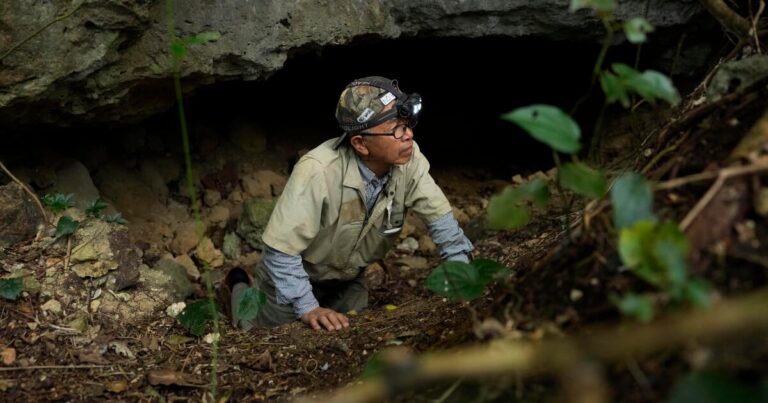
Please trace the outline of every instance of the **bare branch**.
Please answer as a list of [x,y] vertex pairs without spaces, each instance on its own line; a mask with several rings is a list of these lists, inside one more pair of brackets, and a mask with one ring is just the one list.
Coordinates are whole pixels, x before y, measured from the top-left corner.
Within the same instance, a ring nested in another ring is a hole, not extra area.
[[732,32],[737,35],[741,39],[750,37],[750,22],[735,12],[722,0],[700,0],[702,4],[727,30]]

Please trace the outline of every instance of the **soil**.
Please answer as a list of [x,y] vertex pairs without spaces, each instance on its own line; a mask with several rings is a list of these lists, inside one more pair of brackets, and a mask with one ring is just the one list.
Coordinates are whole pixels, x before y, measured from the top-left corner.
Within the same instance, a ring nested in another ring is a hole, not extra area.
[[[90,325],[100,327],[96,339],[60,325],[40,309],[41,300],[33,295],[15,302],[0,300],[0,341],[18,354],[12,364],[0,367],[0,401],[199,401],[205,398],[215,363],[219,401],[284,400],[299,396],[316,396],[329,390],[358,382],[376,353],[393,346],[418,354],[502,338],[536,341],[578,332],[592,324],[620,323],[622,319],[609,297],[630,290],[647,292],[650,288],[620,266],[608,207],[591,216],[590,227],[583,226],[584,203],[575,203],[567,213],[555,199],[549,209],[536,211],[528,227],[515,231],[472,230],[475,220],[463,224],[475,237],[476,255],[495,260],[510,268],[513,276],[471,303],[447,302],[422,286],[430,270],[411,270],[395,264],[399,253],[391,252],[383,263],[384,273],[381,283],[371,290],[370,309],[351,316],[351,328],[337,333],[317,332],[300,323],[242,333],[221,322],[221,339],[217,354],[205,339],[190,337],[175,320],[160,312],[145,323],[128,327],[107,317],[92,317]],[[645,145],[628,147],[621,166],[611,166],[613,176],[622,170],[647,168],[647,176],[660,181],[723,167],[732,149],[768,105],[763,89],[749,102],[728,102],[680,128],[674,125],[691,111],[682,106],[670,120],[660,121],[653,139]],[[765,260],[768,224],[750,205],[727,225],[723,248],[698,249],[692,258],[691,272],[710,280],[720,298],[765,286],[768,279],[768,265]],[[605,368],[614,401],[652,401],[664,398],[679,379],[696,366],[696,357],[703,349],[693,346],[681,350],[661,352]],[[469,381],[435,385],[399,396],[402,401],[473,401],[551,400],[558,397],[557,377],[539,376],[524,380],[508,376],[481,382]],[[486,208],[484,201],[510,182],[488,179],[482,171],[444,170],[433,174],[454,205],[464,210]],[[713,346],[710,351],[722,368],[764,375],[768,348],[752,348],[746,338],[744,342]],[[656,192],[656,211],[665,218],[680,221],[709,188],[710,181]],[[648,166],[653,157],[676,143],[672,150]],[[752,185],[765,185],[763,177],[754,176]],[[440,262],[436,256],[427,256],[431,268]],[[611,133],[623,133],[622,126]]]

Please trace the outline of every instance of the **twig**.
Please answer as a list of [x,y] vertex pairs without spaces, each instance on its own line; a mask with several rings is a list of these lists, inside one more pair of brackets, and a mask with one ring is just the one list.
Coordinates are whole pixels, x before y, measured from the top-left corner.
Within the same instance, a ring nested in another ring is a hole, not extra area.
[[442,403],[446,401],[447,399],[463,381],[464,380],[463,378],[459,378],[437,399],[432,403]]
[[723,26],[727,30],[732,32],[741,38],[747,37],[749,36],[750,24],[746,19],[735,12],[722,0],[699,0],[702,4]]
[[682,186],[690,183],[714,179],[720,176],[724,176],[726,179],[728,178],[759,172],[764,170],[768,170],[768,161],[764,158],[754,163],[743,166],[727,167],[716,171],[704,172],[659,183],[654,186],[654,190],[666,190]]
[[67,237],[67,245],[66,254],[64,262],[64,266],[63,271],[66,273],[68,269],[71,256],[72,249],[71,248],[72,241],[72,237],[71,235]]
[[768,170],[768,162],[764,161],[762,164],[753,164],[745,166],[726,168],[720,171],[716,181],[694,207],[681,222],[679,226],[681,230],[685,231],[690,226],[693,221],[703,210],[719,192],[726,180],[733,177],[756,172],[763,170]]
[[647,325],[619,325],[613,328],[585,331],[582,335],[559,339],[552,339],[537,343],[505,340],[487,345],[476,346],[449,352],[434,353],[403,363],[397,363],[396,377],[376,377],[342,390],[329,398],[318,401],[345,402],[368,402],[380,399],[416,385],[439,380],[465,377],[476,379],[503,374],[531,375],[546,373],[559,373],[585,360],[596,360],[600,362],[622,362],[629,357],[636,357],[679,346],[694,338],[704,345],[743,335],[748,332],[768,328],[768,289],[762,289],[745,296],[721,302],[708,310],[695,310],[682,314],[674,315]]
[[44,221],[46,225],[53,226],[48,220],[47,213],[46,215],[45,210],[36,194],[29,189],[24,183],[14,176],[6,166],[0,160],[0,168],[16,183],[25,191],[30,195],[37,205],[43,217]]
[[50,369],[86,369],[101,368],[110,367],[110,365],[74,365],[70,366],[62,365],[54,365],[52,366],[39,366],[17,367],[0,367],[0,372],[20,371],[27,370]]
[[765,8],[765,4],[764,0],[760,0],[758,10],[752,19],[751,22],[752,27],[751,27],[750,31],[753,35],[755,43],[756,52],[759,54],[762,53],[760,46],[758,28],[758,23],[761,16]]

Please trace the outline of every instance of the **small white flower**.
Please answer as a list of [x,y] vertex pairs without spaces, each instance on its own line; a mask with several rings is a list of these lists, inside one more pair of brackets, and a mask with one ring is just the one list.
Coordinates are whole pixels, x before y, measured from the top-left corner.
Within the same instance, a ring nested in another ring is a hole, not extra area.
[[203,339],[206,343],[211,344],[220,340],[220,334],[218,333],[210,333],[206,335],[205,335]]
[[166,312],[167,315],[173,318],[175,318],[184,310],[186,306],[185,302],[177,302],[167,307]]

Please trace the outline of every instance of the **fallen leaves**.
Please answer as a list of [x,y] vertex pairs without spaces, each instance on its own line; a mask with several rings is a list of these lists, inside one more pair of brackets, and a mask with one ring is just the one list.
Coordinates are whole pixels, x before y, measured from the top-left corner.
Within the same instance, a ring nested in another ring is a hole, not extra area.
[[195,387],[204,386],[203,382],[193,375],[167,369],[151,370],[147,376],[148,381],[152,386],[163,385],[170,386],[170,385]]
[[16,352],[15,348],[5,347],[0,354],[2,358],[2,363],[7,366],[11,365],[15,362],[16,358]]

